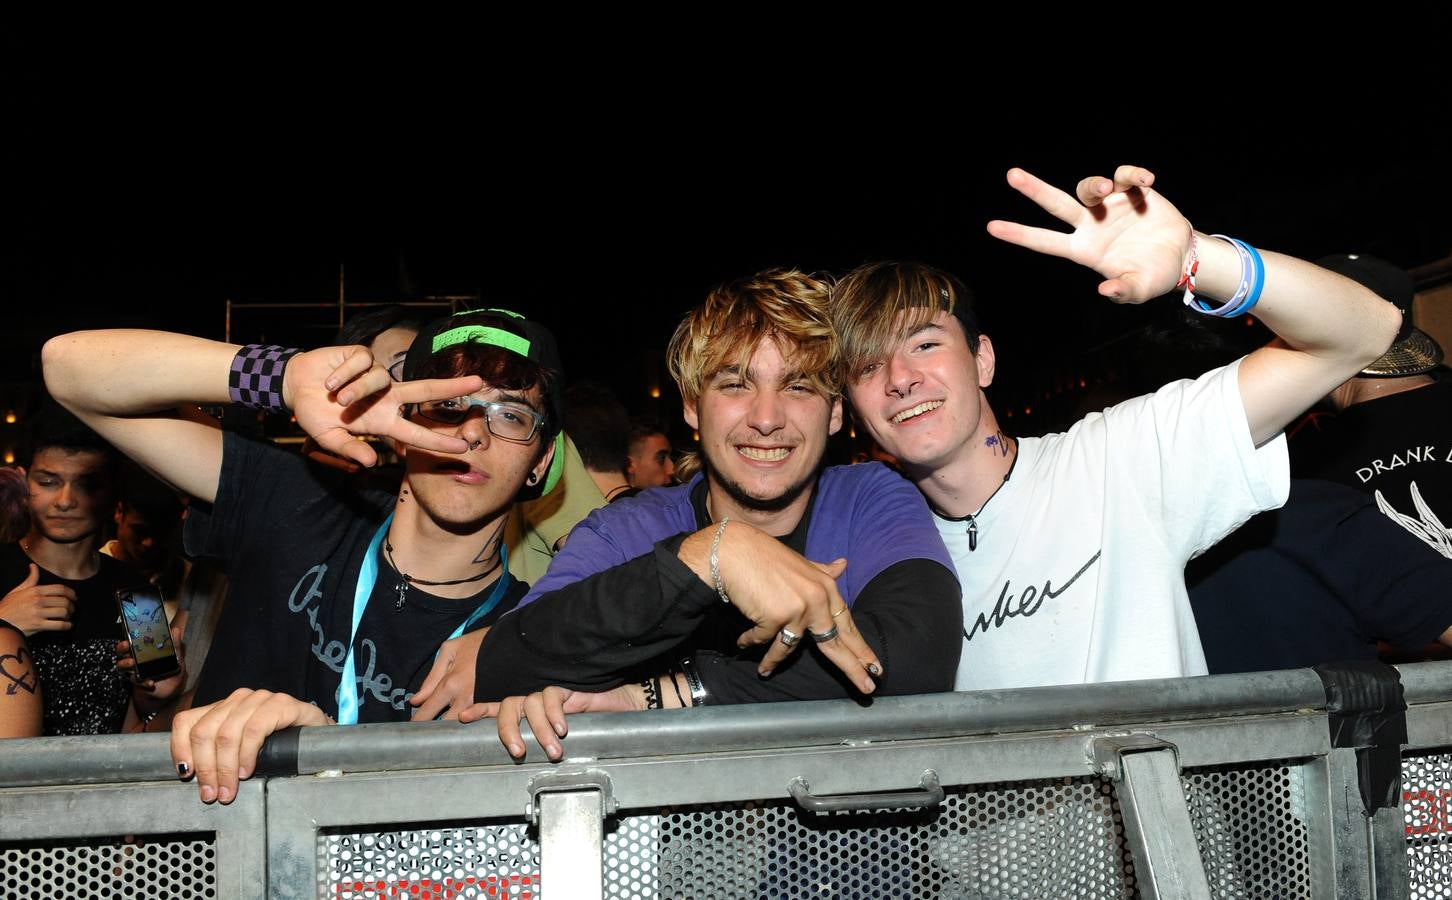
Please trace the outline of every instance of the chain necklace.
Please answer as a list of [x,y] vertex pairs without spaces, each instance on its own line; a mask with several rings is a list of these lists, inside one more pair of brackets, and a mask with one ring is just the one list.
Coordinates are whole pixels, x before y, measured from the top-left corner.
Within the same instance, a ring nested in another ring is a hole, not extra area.
[[415,584],[429,587],[450,586],[480,581],[492,574],[498,569],[502,560],[497,547],[493,564],[483,572],[461,579],[434,581],[418,578],[401,571],[393,559],[391,542],[385,538],[384,547],[388,564],[399,574],[400,579],[395,588],[396,593],[395,610],[402,611],[405,605],[407,592],[410,586]]

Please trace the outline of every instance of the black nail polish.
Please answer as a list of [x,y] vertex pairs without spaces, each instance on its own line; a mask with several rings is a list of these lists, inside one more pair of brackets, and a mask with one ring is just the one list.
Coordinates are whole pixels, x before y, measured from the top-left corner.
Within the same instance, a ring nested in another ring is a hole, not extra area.
[[876,663],[868,664],[868,672],[875,677],[880,677],[881,673],[881,669]]
[[185,779],[190,773],[190,765],[186,762],[179,762],[176,767],[179,777]]

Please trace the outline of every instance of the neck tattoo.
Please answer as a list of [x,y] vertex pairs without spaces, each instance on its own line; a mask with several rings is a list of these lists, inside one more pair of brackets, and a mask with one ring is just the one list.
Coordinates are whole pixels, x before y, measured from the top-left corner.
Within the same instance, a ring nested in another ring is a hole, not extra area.
[[409,587],[415,584],[432,587],[449,586],[481,581],[496,571],[500,566],[502,558],[498,551],[500,544],[496,544],[492,565],[478,574],[460,579],[436,581],[426,580],[412,576],[400,570],[392,555],[391,541],[385,537],[384,548],[388,564],[399,574],[400,580],[395,587],[396,596],[395,611],[402,611],[406,603],[406,598]]
[[[983,503],[976,512],[960,516],[951,516],[934,507],[933,510],[939,517],[949,521],[968,523],[967,531],[970,552],[976,551],[978,540],[978,524],[976,519],[1009,481],[1017,462],[1017,457],[1015,453],[1001,482]],[[1016,448],[1016,441],[999,432],[986,438],[984,442],[986,448],[997,455],[1008,457]]]

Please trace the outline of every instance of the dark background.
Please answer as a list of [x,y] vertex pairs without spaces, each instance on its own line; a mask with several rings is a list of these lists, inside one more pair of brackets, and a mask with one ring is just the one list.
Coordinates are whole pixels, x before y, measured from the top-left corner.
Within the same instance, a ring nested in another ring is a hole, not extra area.
[[[781,263],[835,273],[882,256],[918,258],[954,270],[972,285],[1000,356],[995,401],[1014,410],[1114,375],[1120,336],[1179,316],[1171,299],[1140,309],[1117,308],[1094,295],[1095,274],[992,241],[983,227],[993,217],[1052,224],[1002,180],[1018,164],[1063,187],[1127,161],[1152,167],[1161,190],[1203,231],[1227,231],[1258,246],[1305,256],[1360,249],[1412,268],[1449,255],[1448,69],[1424,62],[1357,65],[1329,57],[1216,79],[1192,78],[1172,56],[1028,69],[964,64],[963,55],[917,45],[892,56],[790,42],[724,47],[692,34],[666,48],[540,41],[538,32],[462,33],[445,22],[420,33],[222,29],[173,20],[182,37],[12,31],[4,66],[5,233],[0,258],[0,373],[9,407],[24,403],[45,337],[76,328],[126,325],[224,337],[226,302],[336,302],[341,268],[349,304],[467,293],[527,312],[557,329],[569,374],[610,384],[633,410],[679,420],[660,354],[679,316],[718,281]],[[337,310],[285,311],[234,309],[231,338],[317,345],[329,340]],[[1032,434],[1042,414],[1008,427]]]

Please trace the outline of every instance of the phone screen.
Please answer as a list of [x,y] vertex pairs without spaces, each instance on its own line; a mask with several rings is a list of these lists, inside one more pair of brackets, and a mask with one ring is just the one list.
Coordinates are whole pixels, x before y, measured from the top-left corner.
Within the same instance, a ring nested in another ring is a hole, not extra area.
[[129,589],[117,593],[123,623],[141,676],[159,672],[171,672],[176,670],[177,660],[161,595],[154,587]]

